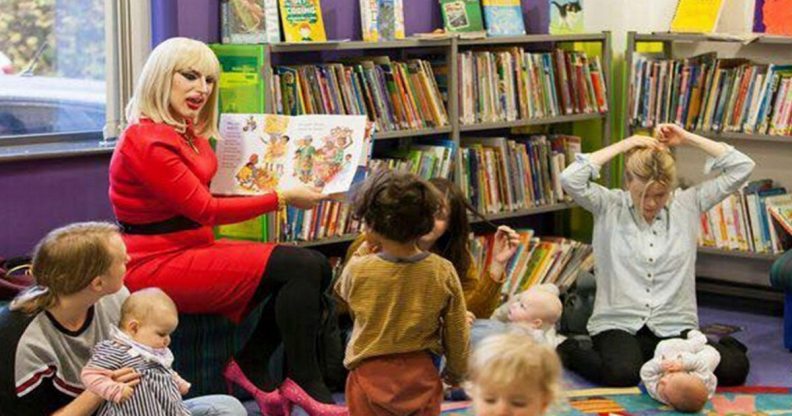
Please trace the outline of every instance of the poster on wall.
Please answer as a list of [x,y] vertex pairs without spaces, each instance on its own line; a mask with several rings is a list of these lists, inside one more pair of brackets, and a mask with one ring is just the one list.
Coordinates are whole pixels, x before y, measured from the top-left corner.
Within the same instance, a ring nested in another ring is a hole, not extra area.
[[324,193],[329,195],[347,193],[355,178],[359,167],[365,167],[370,151],[370,142],[366,137],[367,116],[335,115],[313,115],[287,116],[267,114],[222,114],[220,121],[220,134],[223,139],[217,142],[216,150],[218,162],[218,170],[211,184],[211,192],[220,195],[256,195],[280,188],[289,188],[302,184],[320,187]]

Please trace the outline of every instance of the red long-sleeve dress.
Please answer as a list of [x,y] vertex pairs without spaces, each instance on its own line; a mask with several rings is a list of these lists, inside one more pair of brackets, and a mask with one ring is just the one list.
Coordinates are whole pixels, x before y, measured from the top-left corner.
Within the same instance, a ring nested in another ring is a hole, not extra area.
[[116,217],[119,221],[130,224],[150,224],[181,216],[202,224],[200,228],[155,235],[123,234],[130,258],[125,282],[130,291],[148,287],[159,287],[172,297],[182,313],[222,314],[239,323],[249,309],[249,303],[263,274],[274,244],[214,239],[212,225],[240,222],[277,209],[277,194],[248,197],[215,197],[209,193],[209,183],[217,169],[217,160],[207,139],[196,135],[193,140],[196,150],[171,126],[144,119],[125,130],[118,142],[110,163],[109,176],[109,197]]

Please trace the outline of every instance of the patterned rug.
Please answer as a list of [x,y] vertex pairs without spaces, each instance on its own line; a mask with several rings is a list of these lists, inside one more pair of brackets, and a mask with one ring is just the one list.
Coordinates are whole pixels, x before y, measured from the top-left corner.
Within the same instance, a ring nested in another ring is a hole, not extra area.
[[[686,415],[674,411],[670,408],[654,400],[638,387],[623,389],[591,389],[571,391],[567,393],[568,404],[552,412],[548,415],[571,416],[596,415],[600,416],[617,415],[631,416],[668,415]],[[719,388],[716,394],[701,413],[708,416],[723,415],[735,416],[740,415],[764,416],[777,415],[792,415],[792,389],[787,387],[738,387],[736,388]],[[446,402],[443,407],[443,415],[474,416],[469,402]]]

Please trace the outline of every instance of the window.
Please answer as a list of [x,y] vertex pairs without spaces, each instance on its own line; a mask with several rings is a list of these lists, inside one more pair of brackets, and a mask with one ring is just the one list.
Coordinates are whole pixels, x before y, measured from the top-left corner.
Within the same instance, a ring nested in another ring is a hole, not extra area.
[[105,0],[0,0],[0,94],[0,141],[13,140],[19,144],[24,137],[48,136],[54,141],[77,137],[76,133],[92,133],[96,137],[100,137],[105,124],[106,112],[105,81],[106,77],[105,46]]

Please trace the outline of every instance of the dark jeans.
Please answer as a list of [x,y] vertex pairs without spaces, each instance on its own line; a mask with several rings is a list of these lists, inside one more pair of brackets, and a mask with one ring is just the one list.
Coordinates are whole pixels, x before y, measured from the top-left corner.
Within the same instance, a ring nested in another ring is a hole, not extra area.
[[[592,337],[592,346],[582,346],[578,340],[570,338],[558,346],[557,350],[564,366],[592,382],[607,386],[622,387],[637,385],[640,381],[639,371],[642,365],[654,357],[654,352],[658,343],[665,339],[657,336],[644,326],[634,335],[622,330],[607,330]],[[750,368],[745,346],[731,336],[725,336],[716,343],[708,342],[721,354],[721,360],[714,372],[720,385],[727,386],[740,385],[744,383]],[[687,335],[685,330],[680,336]]]

